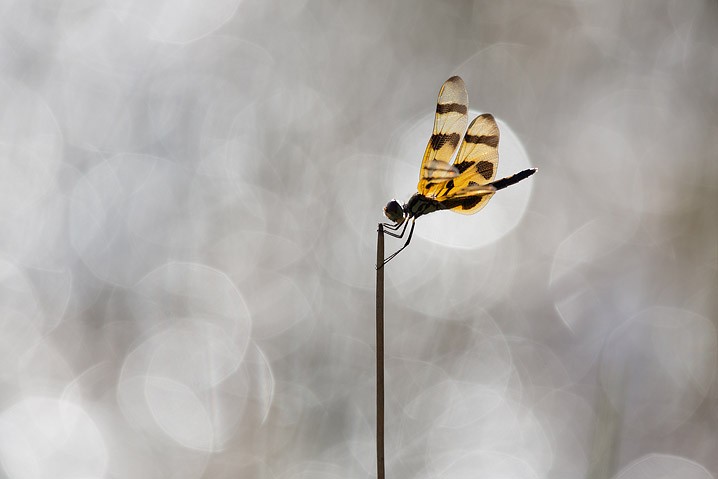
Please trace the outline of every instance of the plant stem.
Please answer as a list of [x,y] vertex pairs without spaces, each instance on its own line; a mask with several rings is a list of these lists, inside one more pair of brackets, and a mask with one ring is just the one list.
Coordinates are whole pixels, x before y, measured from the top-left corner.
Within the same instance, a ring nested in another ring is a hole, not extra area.
[[384,237],[383,224],[378,224],[376,284],[376,377],[377,381],[376,390],[376,430],[377,452],[377,479],[385,479],[384,436],[384,269],[383,265],[384,259]]

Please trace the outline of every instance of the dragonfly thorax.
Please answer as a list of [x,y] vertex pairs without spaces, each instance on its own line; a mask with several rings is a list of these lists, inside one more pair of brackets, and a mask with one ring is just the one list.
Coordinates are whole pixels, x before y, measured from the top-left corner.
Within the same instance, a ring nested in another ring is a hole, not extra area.
[[441,203],[431,198],[429,198],[419,193],[415,193],[410,199],[406,205],[404,205],[404,210],[407,216],[411,218],[415,218],[438,210],[443,209]]

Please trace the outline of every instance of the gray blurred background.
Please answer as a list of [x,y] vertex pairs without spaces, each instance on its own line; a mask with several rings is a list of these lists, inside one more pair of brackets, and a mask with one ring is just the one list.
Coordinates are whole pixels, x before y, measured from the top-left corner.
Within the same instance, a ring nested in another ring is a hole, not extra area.
[[[374,294],[376,229],[384,204],[393,197],[405,202],[415,190],[421,157],[431,130],[436,97],[443,80],[458,73],[466,82],[473,114],[492,111],[502,126],[500,177],[534,166],[538,174],[500,193],[476,216],[437,213],[418,220],[413,244],[386,267],[387,478],[718,478],[718,388],[716,384],[718,261],[718,3],[706,0],[393,1],[163,0],[3,0],[0,11],[0,476],[11,478],[365,478],[374,476]],[[402,243],[388,238],[387,255]]]

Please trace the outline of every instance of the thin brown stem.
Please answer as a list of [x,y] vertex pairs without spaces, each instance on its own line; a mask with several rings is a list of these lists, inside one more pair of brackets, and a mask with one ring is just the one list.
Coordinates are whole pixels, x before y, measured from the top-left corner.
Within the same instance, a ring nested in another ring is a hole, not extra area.
[[377,452],[377,479],[385,479],[384,436],[384,237],[383,224],[378,224],[376,284],[376,377],[377,381],[376,390],[376,430]]

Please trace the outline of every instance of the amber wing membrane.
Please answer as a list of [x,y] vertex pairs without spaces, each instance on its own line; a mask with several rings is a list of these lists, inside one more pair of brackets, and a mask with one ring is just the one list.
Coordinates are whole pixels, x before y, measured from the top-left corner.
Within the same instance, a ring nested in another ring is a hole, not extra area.
[[440,202],[444,208],[459,213],[468,215],[476,213],[486,205],[494,193],[485,193],[468,196],[453,197],[440,201]]
[[429,141],[423,158],[418,186],[419,193],[429,196],[442,185],[459,174],[450,164],[467,124],[467,107],[468,97],[463,80],[458,75],[450,78],[443,84],[438,97],[433,133]]
[[453,194],[449,195],[442,199],[437,199],[444,209],[449,209],[456,212],[464,214],[472,214],[483,208],[496,191],[503,189],[519,182],[533,175],[538,170],[535,168],[530,168],[501,179],[493,181],[489,184],[485,185],[478,185],[472,182],[468,187],[452,190]]
[[485,206],[496,189],[488,189],[483,187],[495,179],[498,163],[498,154],[499,132],[496,122],[493,116],[487,113],[479,116],[473,120],[469,126],[453,165],[459,173],[456,177],[445,182],[433,192],[437,200],[441,201],[446,208],[464,214],[473,214]]
[[499,130],[493,115],[486,113],[475,118],[470,124],[456,158],[454,165],[460,173],[457,186],[473,181],[482,184],[488,184],[495,178],[498,164]]

